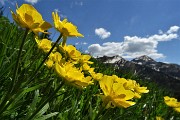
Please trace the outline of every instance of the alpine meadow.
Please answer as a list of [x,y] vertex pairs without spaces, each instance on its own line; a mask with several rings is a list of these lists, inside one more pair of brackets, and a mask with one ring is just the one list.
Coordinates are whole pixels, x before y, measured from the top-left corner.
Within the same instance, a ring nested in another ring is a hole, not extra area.
[[[53,25],[43,19],[43,15],[38,12],[35,7],[29,4],[23,4],[21,5],[17,5],[16,11],[10,10],[14,21],[12,24],[9,19],[1,14],[0,19],[0,119],[3,120],[71,120],[180,120],[180,100],[174,93],[167,89],[156,85],[157,84],[141,78],[131,73],[124,73],[120,71],[116,72],[112,66],[108,66],[94,58],[90,54],[86,54],[77,49],[73,44],[67,44],[68,38],[73,37],[81,37],[83,42],[84,35],[79,31],[77,26],[65,19],[61,19],[57,12],[52,12]],[[47,29],[53,28],[60,34],[56,41],[53,41],[49,38],[50,34]]]

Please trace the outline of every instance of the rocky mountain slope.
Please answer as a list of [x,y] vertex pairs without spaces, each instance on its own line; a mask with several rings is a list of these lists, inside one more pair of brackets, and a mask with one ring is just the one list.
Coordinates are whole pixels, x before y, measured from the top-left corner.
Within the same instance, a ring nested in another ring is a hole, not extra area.
[[123,58],[119,56],[115,56],[111,57],[105,56],[98,58],[97,59],[107,64],[110,64],[114,66],[116,70],[124,71],[128,73],[129,72],[134,73],[134,74],[139,76],[140,78],[144,80],[148,80],[153,81],[162,86],[167,87],[165,88],[172,90],[179,98],[180,96],[180,65],[167,63],[159,62],[156,61],[149,57],[144,55],[145,56],[141,56],[130,61],[126,60]]

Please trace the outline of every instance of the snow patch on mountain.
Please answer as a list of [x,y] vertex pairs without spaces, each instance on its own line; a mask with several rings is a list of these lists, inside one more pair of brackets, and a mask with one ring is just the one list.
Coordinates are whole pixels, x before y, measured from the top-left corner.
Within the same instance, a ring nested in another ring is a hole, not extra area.
[[109,59],[103,63],[114,63],[121,60],[122,58],[123,60],[123,58],[119,56],[116,56],[111,59]]

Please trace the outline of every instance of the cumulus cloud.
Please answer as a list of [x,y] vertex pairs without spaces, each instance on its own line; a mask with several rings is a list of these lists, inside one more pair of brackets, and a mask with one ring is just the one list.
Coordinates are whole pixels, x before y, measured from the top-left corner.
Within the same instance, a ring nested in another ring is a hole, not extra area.
[[25,0],[25,2],[27,2],[31,4],[35,4],[40,0]]
[[100,57],[104,55],[110,56],[119,55],[125,58],[134,58],[143,55],[147,55],[155,59],[162,58],[166,57],[165,56],[164,54],[158,52],[157,48],[159,43],[159,42],[170,41],[179,37],[177,33],[179,29],[179,27],[177,26],[171,26],[168,31],[163,33],[164,32],[159,32],[159,34],[155,34],[147,37],[130,36],[126,36],[124,37],[124,41],[120,42],[108,42],[101,44],[103,45],[97,44],[93,44],[88,47],[88,52],[95,57]]
[[95,30],[95,34],[99,36],[101,39],[105,39],[109,37],[110,37],[111,33],[106,30],[107,29],[101,28],[96,28]]
[[178,31],[180,27],[178,26],[174,26],[170,27],[170,29],[166,32],[169,34],[174,33]]
[[163,31],[161,30],[158,31],[159,34],[163,34]]
[[95,57],[98,57],[96,56],[100,57],[104,55],[108,56],[112,56],[117,55],[118,52],[120,56],[122,54],[118,51],[122,51],[122,43],[112,42],[105,42],[107,43],[103,43],[102,46],[98,44],[93,44],[88,47],[88,49],[89,53]]

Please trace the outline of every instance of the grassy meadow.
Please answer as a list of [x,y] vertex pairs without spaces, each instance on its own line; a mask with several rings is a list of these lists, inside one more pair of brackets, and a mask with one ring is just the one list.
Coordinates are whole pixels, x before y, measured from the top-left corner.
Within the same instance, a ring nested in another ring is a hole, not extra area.
[[[18,26],[15,22],[11,24],[7,17],[0,16],[0,21],[0,119],[3,120],[69,120],[139,120],[180,120],[180,114],[171,107],[167,106],[164,101],[164,96],[168,96],[173,97],[173,93],[169,92],[167,89],[159,87],[157,85],[146,80],[142,80],[130,73],[126,74],[121,73],[121,71],[115,72],[113,68],[102,63],[93,58],[86,61],[91,68],[94,68],[92,73],[99,73],[110,76],[115,75],[121,78],[130,79],[134,80],[142,86],[147,87],[149,92],[141,95],[139,99],[134,98],[130,100],[136,103],[127,107],[119,106],[111,102],[110,107],[105,106],[112,100],[112,98],[103,99],[102,94],[106,94],[101,87],[98,80],[94,80],[93,84],[80,81],[67,82],[66,79],[70,79],[62,75],[57,71],[58,67],[54,69],[46,60],[48,59],[47,52],[45,52],[38,46],[36,38],[34,37],[35,33],[26,31],[28,30]],[[57,51],[62,54],[62,58],[66,61],[72,59],[71,56],[67,56],[59,47]],[[39,39],[44,39],[49,38],[44,33],[40,33]],[[74,61],[72,62],[80,71],[81,64]],[[83,72],[83,76],[92,76],[92,80],[95,79],[91,73]],[[67,36],[63,36],[63,40],[65,40]],[[74,73],[74,78],[78,77],[78,71],[77,77]],[[54,41],[51,45],[55,45]],[[104,106],[105,102],[109,102]],[[62,40],[60,36],[59,40]],[[22,47],[22,41],[24,42]],[[85,54],[81,54],[81,56]]]

